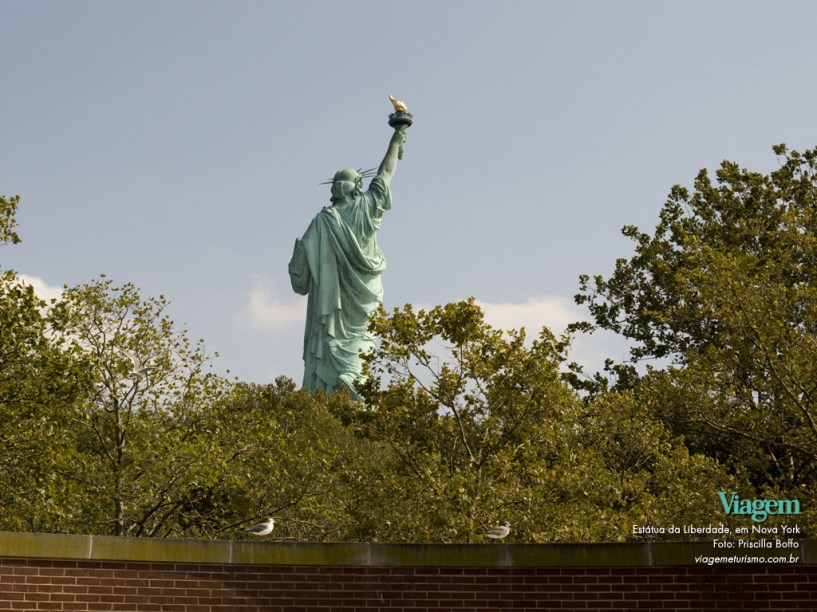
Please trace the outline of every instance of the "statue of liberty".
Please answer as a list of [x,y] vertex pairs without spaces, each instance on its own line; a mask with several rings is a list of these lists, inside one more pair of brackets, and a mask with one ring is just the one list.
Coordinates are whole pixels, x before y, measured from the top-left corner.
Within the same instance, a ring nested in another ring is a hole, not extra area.
[[313,392],[321,389],[330,393],[344,387],[357,399],[353,384],[363,376],[361,354],[374,349],[375,339],[368,329],[368,316],[382,304],[383,290],[381,275],[386,265],[385,257],[377,244],[376,237],[384,213],[392,207],[390,184],[406,138],[406,130],[413,120],[402,102],[392,99],[396,112],[390,116],[389,123],[394,129],[386,153],[367,190],[363,192],[363,181],[375,170],[357,171],[348,168],[338,171],[331,182],[331,205],[323,208],[315,217],[301,239],[296,239],[289,270],[293,291],[308,296],[303,355],[305,367],[303,386]]

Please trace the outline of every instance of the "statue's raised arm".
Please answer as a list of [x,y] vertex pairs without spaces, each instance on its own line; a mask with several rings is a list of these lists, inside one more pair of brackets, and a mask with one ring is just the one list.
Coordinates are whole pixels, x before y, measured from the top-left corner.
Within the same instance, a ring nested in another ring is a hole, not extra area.
[[402,159],[403,145],[406,139],[406,126],[398,126],[395,130],[389,143],[387,151],[378,169],[377,175],[381,177],[388,186],[396,170],[397,160]]

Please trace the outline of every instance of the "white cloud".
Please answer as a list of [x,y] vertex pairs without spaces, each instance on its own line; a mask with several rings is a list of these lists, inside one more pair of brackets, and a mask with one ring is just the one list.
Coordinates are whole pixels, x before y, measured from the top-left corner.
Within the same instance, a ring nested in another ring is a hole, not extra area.
[[556,296],[530,298],[522,303],[493,303],[477,301],[478,305],[483,309],[486,321],[496,328],[507,330],[525,328],[528,338],[535,338],[540,330],[546,326],[557,335],[564,331],[568,324],[585,318],[584,314],[575,307],[570,299]]
[[[266,277],[256,277],[244,307],[236,320],[247,329],[263,332],[263,339],[258,338],[263,348],[258,360],[264,363],[264,378],[271,380],[276,374],[285,373],[298,381],[302,371],[301,353],[303,329],[306,313],[306,299],[301,297],[280,298],[272,283]],[[587,313],[573,303],[571,298],[556,296],[530,298],[520,303],[505,302],[494,303],[477,300],[485,315],[485,320],[495,328],[505,330],[525,328],[528,342],[532,342],[543,327],[547,327],[558,337],[570,322],[588,319]],[[590,372],[600,370],[606,357],[622,360],[627,355],[626,343],[614,334],[598,332],[591,335],[580,334],[574,337],[567,360],[580,362]],[[443,346],[432,343],[429,350],[441,359],[445,358]],[[414,308],[429,310],[434,305],[417,303]]]
[[41,299],[49,303],[53,299],[58,299],[62,296],[63,288],[48,285],[42,278],[35,276],[31,276],[23,274],[19,274],[18,277],[22,282],[33,287],[35,294]]
[[277,297],[274,292],[263,279],[257,277],[250,292],[247,306],[239,317],[253,327],[265,331],[280,331],[295,326],[300,328],[305,320],[306,310],[306,298],[284,301]]
[[[525,327],[528,342],[532,341],[543,327],[548,327],[557,337],[564,332],[568,324],[577,321],[588,320],[588,314],[582,310],[569,298],[556,296],[530,298],[523,303],[492,303],[476,301],[484,311],[486,321],[496,328],[508,330]],[[599,371],[603,369],[605,359],[609,357],[621,362],[627,358],[629,345],[626,340],[609,332],[598,331],[593,334],[580,334],[574,335],[568,355],[568,361],[575,361],[584,366],[587,372]]]

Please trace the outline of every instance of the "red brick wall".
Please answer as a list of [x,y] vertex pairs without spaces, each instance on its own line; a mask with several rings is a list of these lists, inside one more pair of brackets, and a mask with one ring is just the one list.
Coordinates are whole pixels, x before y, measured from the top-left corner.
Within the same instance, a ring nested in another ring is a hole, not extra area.
[[327,609],[337,612],[437,610],[561,610],[604,611],[617,610],[739,611],[756,610],[794,611],[817,610],[817,565],[614,567],[407,567],[209,564],[0,558],[0,610],[38,610],[158,612],[302,612]]

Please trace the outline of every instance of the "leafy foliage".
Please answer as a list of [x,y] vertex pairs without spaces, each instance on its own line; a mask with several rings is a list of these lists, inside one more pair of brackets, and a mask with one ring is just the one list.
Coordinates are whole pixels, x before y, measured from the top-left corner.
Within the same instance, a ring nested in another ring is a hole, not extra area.
[[52,326],[46,313],[47,305],[35,295],[31,286],[24,284],[8,270],[0,276],[0,449],[0,516],[5,529],[51,530],[55,523],[49,518],[64,511],[48,492],[56,485],[55,458],[68,447],[68,409],[87,386],[87,380],[71,356],[54,337]]
[[[710,273],[728,276],[729,270],[743,270],[742,281],[772,282],[787,290],[813,286],[817,270],[814,257],[817,191],[817,152],[812,150],[802,154],[779,145],[774,151],[782,157],[782,167],[768,176],[741,169],[733,162],[724,162],[716,174],[717,181],[714,185],[707,171],[702,169],[695,181],[693,193],[681,186],[674,186],[660,214],[660,221],[653,236],[627,225],[622,233],[636,242],[636,253],[630,260],[619,259],[611,278],[582,276],[577,302],[588,306],[597,327],[611,330],[635,341],[633,359],[672,357],[683,360],[684,353],[691,349],[727,345],[728,341],[717,302],[698,283]],[[779,313],[779,319],[795,325],[805,323],[796,299],[789,309]]]
[[19,196],[15,196],[9,197],[0,195],[0,244],[4,244],[8,243],[15,244],[20,243],[20,238],[13,228],[17,225],[16,220],[16,210],[20,200]]
[[360,456],[367,445],[360,445],[353,432],[343,427],[332,412],[345,412],[353,402],[343,394],[314,396],[304,389],[296,390],[293,381],[280,376],[273,385],[237,384],[216,406],[211,416],[214,424],[213,443],[217,445],[216,455],[221,463],[221,479],[207,490],[207,495],[188,507],[184,518],[186,534],[211,536],[228,534],[248,521],[267,516],[277,517],[276,537],[280,539],[327,541],[347,539],[357,532],[351,517],[357,504],[362,503],[358,492],[365,463]]
[[698,175],[692,192],[675,186],[661,213],[661,220],[652,236],[627,226],[623,232],[636,241],[636,254],[629,260],[619,260],[610,279],[584,277],[577,301],[588,305],[598,327],[610,329],[636,341],[632,358],[669,357],[677,364],[663,372],[652,372],[640,383],[631,366],[618,363],[619,386],[632,387],[641,398],[660,396],[654,411],[678,434],[684,435],[691,450],[713,456],[737,472],[745,472],[756,492],[800,498],[804,504],[814,499],[817,451],[817,406],[814,399],[817,388],[817,292],[817,153],[789,151],[783,146],[774,147],[782,167],[766,176],[724,161],[713,184],[705,170]]
[[91,383],[88,393],[75,402],[69,415],[73,446],[60,468],[60,476],[85,492],[87,511],[70,518],[71,529],[102,530],[119,535],[158,535],[165,532],[199,478],[208,478],[211,462],[205,439],[208,433],[208,409],[224,390],[224,380],[206,370],[207,357],[200,342],[193,347],[183,332],[176,331],[172,321],[164,313],[167,304],[163,297],[142,299],[134,285],[115,287],[104,277],[94,283],[66,290],[60,303],[55,305],[52,317],[72,356],[80,362]]
[[[666,488],[690,493],[701,484],[671,467],[673,456],[689,457],[679,440],[672,439],[668,430],[639,407],[632,397],[611,395],[588,406],[563,383],[560,372],[568,343],[543,329],[536,340],[526,344],[524,331],[505,332],[491,328],[472,299],[415,313],[409,305],[389,315],[381,310],[370,324],[381,340],[380,347],[367,358],[368,382],[359,389],[367,404],[346,417],[367,437],[387,444],[395,471],[381,475],[376,512],[382,523],[372,535],[384,540],[470,542],[487,526],[506,519],[514,525],[515,538],[523,542],[628,540],[634,519],[662,518],[657,499]],[[731,481],[715,462],[698,457],[697,475],[718,483]],[[675,517],[687,516],[702,508],[675,508]],[[661,464],[661,479],[654,471]]]

